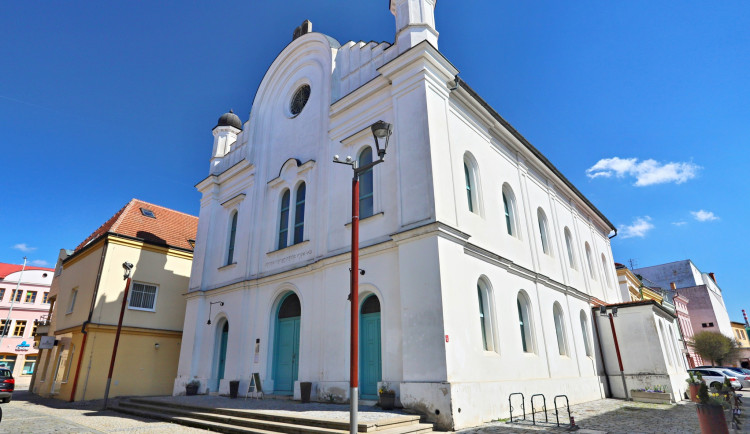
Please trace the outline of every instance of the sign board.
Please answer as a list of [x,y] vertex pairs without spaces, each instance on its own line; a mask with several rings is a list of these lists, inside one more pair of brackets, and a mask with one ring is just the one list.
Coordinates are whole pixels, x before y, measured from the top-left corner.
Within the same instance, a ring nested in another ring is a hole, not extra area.
[[54,347],[55,343],[55,336],[41,336],[40,338],[40,342],[38,348],[39,349],[51,349]]
[[252,393],[255,392],[261,393],[263,392],[260,378],[259,373],[253,373],[250,382],[248,392]]

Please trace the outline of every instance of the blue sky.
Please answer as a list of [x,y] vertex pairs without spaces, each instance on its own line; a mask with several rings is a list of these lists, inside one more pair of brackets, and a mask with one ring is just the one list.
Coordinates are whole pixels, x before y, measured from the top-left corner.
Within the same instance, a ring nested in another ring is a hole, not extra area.
[[[740,320],[742,308],[750,309],[749,291],[744,283],[750,188],[748,181],[750,98],[750,5],[737,1],[683,3],[643,1],[621,2],[533,2],[441,0],[435,10],[440,49],[460,71],[460,76],[550,159],[620,230],[612,245],[616,260],[645,266],[689,258],[704,271],[715,271],[732,319]],[[197,215],[200,197],[193,186],[206,176],[212,141],[211,130],[219,116],[231,107],[246,121],[256,89],[266,69],[291,38],[294,27],[309,18],[315,29],[339,40],[394,41],[395,26],[386,1],[289,1],[279,2],[3,2],[0,7],[0,141],[5,169],[0,184],[0,262],[20,263],[24,254],[38,264],[54,264],[59,248],[73,248],[133,197]]]

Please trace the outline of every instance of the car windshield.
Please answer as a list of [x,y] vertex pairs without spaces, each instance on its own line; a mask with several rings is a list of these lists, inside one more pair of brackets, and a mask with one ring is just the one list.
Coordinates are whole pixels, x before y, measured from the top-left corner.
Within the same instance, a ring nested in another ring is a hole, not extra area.
[[0,378],[11,378],[12,376],[12,374],[10,370],[6,369],[0,369]]

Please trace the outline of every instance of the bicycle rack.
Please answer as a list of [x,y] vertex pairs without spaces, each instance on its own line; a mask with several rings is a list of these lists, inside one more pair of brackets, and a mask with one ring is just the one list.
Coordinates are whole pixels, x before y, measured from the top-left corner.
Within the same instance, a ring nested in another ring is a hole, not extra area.
[[548,418],[546,406],[546,399],[543,394],[535,394],[530,397],[531,404],[532,420],[532,424],[536,426],[535,415],[534,398],[540,396],[543,400],[543,409],[545,417],[545,423],[549,423]]
[[554,397],[553,401],[555,406],[555,410],[556,422],[558,427],[560,426],[559,417],[559,413],[558,409],[557,400],[559,398],[564,398],[566,402],[566,406],[568,414],[568,419],[570,422],[571,418],[568,396],[564,395],[558,395]]
[[[518,392],[516,393],[511,393],[509,396],[510,421],[510,423],[514,423],[513,415],[513,408],[511,400],[512,396],[516,395],[520,395],[522,399],[521,403],[521,407],[523,411],[523,418],[524,422],[526,420],[525,405],[525,399],[523,393]],[[520,419],[516,419],[516,421],[518,420]]]

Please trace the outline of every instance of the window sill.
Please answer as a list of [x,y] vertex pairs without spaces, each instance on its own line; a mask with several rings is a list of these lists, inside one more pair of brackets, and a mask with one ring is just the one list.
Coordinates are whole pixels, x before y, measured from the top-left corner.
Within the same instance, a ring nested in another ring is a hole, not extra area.
[[217,270],[224,270],[234,268],[237,264],[237,262],[232,262],[234,263],[227,264],[220,267],[219,266]]
[[128,309],[131,310],[156,313],[155,312],[155,309],[140,308],[128,306]]
[[296,247],[301,247],[311,242],[308,240],[304,240],[298,243],[289,245],[280,249],[270,251],[265,254],[268,255],[272,255],[278,253],[278,252],[287,251]]
[[[379,218],[384,216],[384,212],[380,212],[364,218],[359,219],[360,223],[364,221],[374,220],[379,219]],[[353,221],[349,221],[349,222],[345,224],[345,227],[350,227]]]

